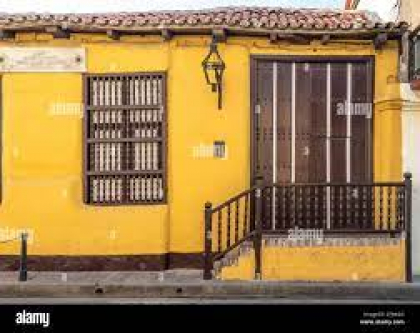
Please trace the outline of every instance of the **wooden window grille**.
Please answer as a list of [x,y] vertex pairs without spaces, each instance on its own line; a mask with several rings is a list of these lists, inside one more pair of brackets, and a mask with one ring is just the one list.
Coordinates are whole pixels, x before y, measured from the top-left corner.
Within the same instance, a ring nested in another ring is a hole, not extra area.
[[85,76],[84,156],[84,202],[90,204],[108,205],[123,204],[157,204],[166,202],[166,78],[164,73],[137,73],[133,74],[98,74]]

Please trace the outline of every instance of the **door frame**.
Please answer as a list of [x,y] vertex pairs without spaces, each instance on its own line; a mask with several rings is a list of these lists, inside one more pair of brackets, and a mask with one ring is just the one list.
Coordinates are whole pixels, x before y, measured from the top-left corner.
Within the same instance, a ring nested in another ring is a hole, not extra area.
[[250,138],[250,183],[251,187],[256,185],[256,176],[255,172],[258,155],[255,138],[256,112],[255,112],[257,104],[257,77],[256,73],[257,67],[257,63],[261,61],[278,62],[302,63],[309,62],[332,63],[345,63],[349,62],[354,63],[365,63],[370,65],[371,71],[372,110],[370,132],[370,141],[367,145],[369,150],[368,159],[369,157],[368,166],[369,168],[368,173],[370,180],[374,181],[374,139],[375,97],[375,76],[376,72],[374,55],[352,56],[343,56],[339,55],[335,56],[329,56],[318,55],[314,56],[306,55],[251,55],[250,58]]

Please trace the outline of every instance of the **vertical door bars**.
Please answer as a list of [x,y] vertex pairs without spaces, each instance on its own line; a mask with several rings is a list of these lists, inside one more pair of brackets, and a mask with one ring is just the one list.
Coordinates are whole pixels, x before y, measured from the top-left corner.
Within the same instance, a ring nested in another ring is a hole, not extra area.
[[347,183],[351,182],[351,145],[352,125],[351,121],[352,113],[352,64],[348,62],[347,67],[347,100],[346,117],[347,115],[346,124],[346,180]]
[[[351,154],[352,134],[352,107],[353,91],[352,93],[353,68],[352,63],[346,63],[346,80],[347,86],[345,106],[346,123],[345,148],[345,156],[346,161],[345,168],[345,175],[346,183],[352,182],[352,158]],[[332,76],[331,63],[326,63],[327,67],[327,84],[326,131],[326,182],[331,183],[331,157],[332,149],[331,145],[332,109]],[[291,81],[291,155],[291,183],[296,183],[296,92],[296,62],[292,62]],[[273,141],[273,183],[277,183],[277,163],[277,142],[278,136],[277,125],[278,111],[279,109],[277,96],[278,78],[278,63],[273,61],[273,106],[272,113],[273,125],[272,129]],[[327,186],[326,191],[326,225],[327,229],[331,228],[332,217],[331,206],[331,187]],[[276,202],[279,198],[276,194],[277,188],[274,187],[271,194],[272,199],[271,212],[272,228],[276,230],[276,223],[277,217]],[[346,199],[353,195],[347,189],[345,194],[340,192]],[[293,196],[294,190],[290,194]],[[296,205],[296,201],[292,204]]]
[[[278,76],[278,71],[277,73],[278,67],[277,62],[273,62],[273,111],[272,109],[273,115],[272,117],[273,121],[273,127],[272,125],[273,135],[273,178],[272,180],[273,184],[277,182],[277,136],[278,130],[277,132],[278,123],[277,125],[278,107],[277,103],[278,99],[277,96],[278,88],[277,90]],[[276,228],[276,189],[277,188],[273,187],[272,196],[272,206],[271,204],[272,212],[272,229],[275,230]]]
[[[329,183],[331,182],[331,110],[331,65],[329,62],[327,65],[327,92],[326,123],[327,121],[326,128],[326,182]],[[331,188],[328,186],[326,189],[326,228],[329,229],[331,228]]]
[[295,150],[296,144],[296,92],[296,63],[292,63],[292,67],[291,90],[291,134],[292,138],[291,143],[291,182],[294,183],[296,178],[295,163],[296,165],[296,154]]

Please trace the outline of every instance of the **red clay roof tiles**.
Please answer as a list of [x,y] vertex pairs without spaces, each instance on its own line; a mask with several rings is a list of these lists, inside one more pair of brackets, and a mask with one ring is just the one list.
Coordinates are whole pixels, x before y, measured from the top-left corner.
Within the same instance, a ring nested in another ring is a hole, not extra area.
[[0,29],[11,30],[36,30],[48,26],[56,25],[76,30],[92,30],[115,29],[138,31],[146,29],[181,28],[196,28],[200,29],[217,28],[230,28],[271,30],[275,31],[282,30],[311,30],[322,31],[341,30],[345,31],[352,30],[365,30],[398,28],[402,25],[394,25],[382,21],[376,14],[365,11],[354,11],[319,9],[298,9],[255,7],[229,7],[203,10],[179,11],[142,12],[128,13],[80,14],[52,14],[44,13],[10,14],[0,13]]

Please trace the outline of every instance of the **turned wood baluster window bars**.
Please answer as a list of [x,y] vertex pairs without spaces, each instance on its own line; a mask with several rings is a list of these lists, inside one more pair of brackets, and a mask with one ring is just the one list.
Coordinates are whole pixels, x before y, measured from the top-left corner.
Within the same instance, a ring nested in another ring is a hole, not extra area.
[[97,74],[85,76],[84,155],[84,203],[103,205],[126,204],[157,204],[166,202],[166,78],[164,73],[135,73],[131,74]]

